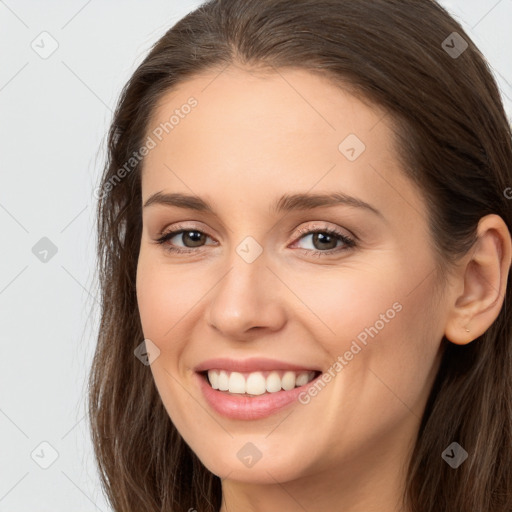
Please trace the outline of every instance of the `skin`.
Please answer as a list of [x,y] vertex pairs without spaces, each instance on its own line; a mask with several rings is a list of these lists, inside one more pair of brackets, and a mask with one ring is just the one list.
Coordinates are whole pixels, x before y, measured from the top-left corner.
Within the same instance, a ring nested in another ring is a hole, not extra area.
[[[511,258],[510,234],[501,218],[491,214],[480,221],[477,243],[445,283],[436,272],[433,243],[427,228],[428,213],[420,190],[402,174],[394,149],[392,127],[382,111],[357,99],[320,77],[301,70],[284,70],[266,75],[233,65],[223,72],[213,71],[186,81],[165,95],[153,114],[148,133],[194,96],[199,104],[146,156],[142,178],[142,203],[158,191],[199,195],[213,204],[215,215],[155,203],[143,209],[143,229],[137,274],[137,295],[144,334],[161,350],[150,368],[168,414],[185,440],[209,470],[222,478],[223,500],[221,511],[297,511],[398,512],[407,464],[440,359],[440,345],[443,334],[453,343],[468,344],[494,322],[502,306]],[[307,405],[295,403],[266,418],[250,421],[228,419],[211,410],[195,381],[192,367],[213,357],[268,357],[328,370],[365,328],[371,326],[398,301],[402,308],[366,344]],[[301,192],[330,193],[337,190],[371,203],[383,216],[346,204],[271,215],[268,208],[280,195]],[[355,247],[319,257],[312,252],[345,247],[342,241],[326,246],[298,230],[329,226],[357,239]],[[168,244],[192,249],[192,254],[172,254],[156,243],[162,231],[170,231],[178,223],[207,234],[201,246],[185,235],[176,235]],[[367,148],[355,161],[349,161],[337,147],[350,134],[356,134]],[[254,238],[264,251],[253,263],[247,263],[235,250],[248,235]],[[236,454],[249,441],[263,454],[253,467],[245,467]]]

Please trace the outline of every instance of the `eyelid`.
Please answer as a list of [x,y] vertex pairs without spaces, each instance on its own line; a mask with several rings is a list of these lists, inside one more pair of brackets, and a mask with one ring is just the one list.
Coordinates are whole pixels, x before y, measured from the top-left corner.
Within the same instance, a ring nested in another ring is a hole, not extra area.
[[313,232],[317,231],[319,232],[328,231],[332,231],[337,233],[337,234],[345,236],[345,237],[354,239],[354,241],[358,241],[359,239],[356,235],[346,228],[342,228],[337,226],[334,227],[330,226],[325,221],[319,225],[315,224],[313,225],[298,229],[295,236]]
[[[214,237],[210,235],[208,230],[203,224],[195,225],[188,225],[187,222],[182,223],[178,222],[178,223],[167,225],[161,229],[156,233],[156,236],[161,237],[165,236],[173,231],[176,235],[178,231],[198,231],[205,234],[213,239]],[[194,220],[190,222],[195,222]]]

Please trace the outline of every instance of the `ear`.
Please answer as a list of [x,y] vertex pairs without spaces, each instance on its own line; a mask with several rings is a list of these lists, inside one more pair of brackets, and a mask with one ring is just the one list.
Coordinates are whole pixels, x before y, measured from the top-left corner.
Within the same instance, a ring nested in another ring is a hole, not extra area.
[[497,318],[502,306],[506,292],[507,280],[511,265],[511,235],[503,219],[499,215],[491,214],[480,219],[477,229],[477,239],[473,247],[462,260],[462,264],[457,271],[457,278],[452,286],[453,292],[453,298],[446,322],[444,334],[449,341],[459,345],[467,344],[481,335],[488,329]]

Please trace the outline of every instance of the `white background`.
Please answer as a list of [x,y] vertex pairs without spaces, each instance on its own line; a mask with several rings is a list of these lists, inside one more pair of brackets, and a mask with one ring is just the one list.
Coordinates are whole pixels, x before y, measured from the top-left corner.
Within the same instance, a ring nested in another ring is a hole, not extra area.
[[[94,347],[97,316],[87,317],[97,298],[93,284],[95,240],[94,223],[95,200],[92,194],[102,170],[104,139],[120,90],[152,45],[164,32],[186,13],[200,5],[201,1],[113,1],[85,0],[36,2],[10,0],[0,1],[0,177],[0,234],[1,238],[0,283],[0,512],[109,511],[99,486],[85,414],[86,379]],[[509,117],[512,118],[512,0],[448,0],[441,2],[459,20],[492,65],[503,95]],[[47,59],[41,58],[30,45],[45,30],[58,42],[58,49]],[[32,253],[32,247],[43,237],[50,238],[58,252],[44,264]],[[32,459],[51,461],[51,448],[38,446],[46,440],[59,455],[53,464],[44,470]]]

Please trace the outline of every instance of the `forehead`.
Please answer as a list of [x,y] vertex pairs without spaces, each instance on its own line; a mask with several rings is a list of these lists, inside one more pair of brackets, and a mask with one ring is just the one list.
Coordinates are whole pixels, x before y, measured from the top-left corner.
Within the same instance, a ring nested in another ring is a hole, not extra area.
[[154,111],[146,133],[154,139],[155,146],[145,158],[142,184],[144,197],[161,190],[187,192],[214,198],[235,192],[238,197],[226,200],[241,201],[256,198],[270,202],[283,191],[292,192],[342,190],[348,194],[361,195],[384,211],[389,205],[390,197],[419,205],[418,193],[400,171],[394,148],[393,129],[384,111],[361,101],[326,79],[303,70],[283,70],[262,75],[235,68],[207,73],[184,82],[163,96]]
[[[252,147],[272,140],[281,141],[284,136],[292,135],[306,139],[313,143],[326,136],[325,144],[337,147],[337,141],[350,131],[362,137],[385,117],[385,111],[375,106],[364,103],[327,79],[303,70],[292,69],[260,74],[238,68],[229,68],[218,72],[205,73],[180,84],[163,95],[154,110],[149,125],[149,132],[160,127],[165,130],[165,124],[174,117],[164,136],[169,146],[183,143],[193,129],[198,136],[208,134],[211,141],[217,139],[235,146],[242,140],[244,152],[252,146],[248,136],[254,137]],[[386,125],[382,124],[378,134],[380,139],[389,135],[386,131]],[[187,107],[192,97],[197,103],[191,110]],[[298,140],[294,138],[288,141],[290,146],[297,146]]]

